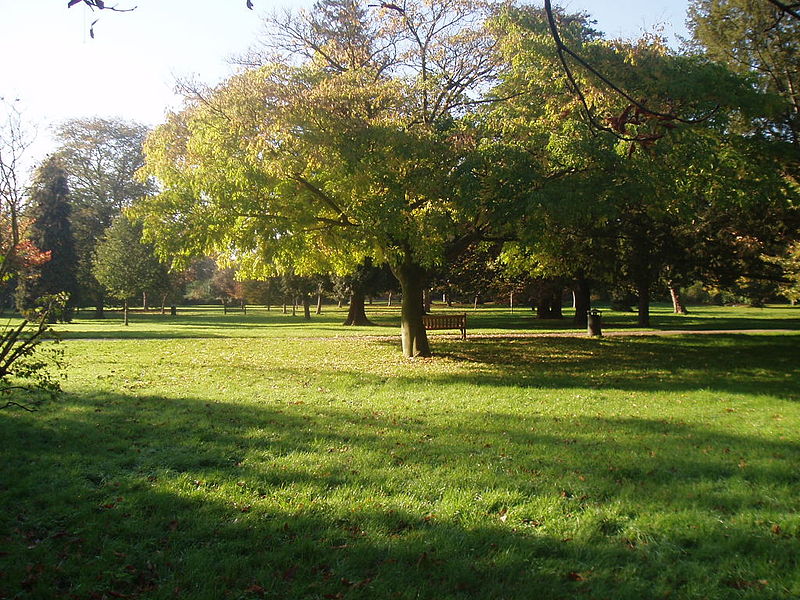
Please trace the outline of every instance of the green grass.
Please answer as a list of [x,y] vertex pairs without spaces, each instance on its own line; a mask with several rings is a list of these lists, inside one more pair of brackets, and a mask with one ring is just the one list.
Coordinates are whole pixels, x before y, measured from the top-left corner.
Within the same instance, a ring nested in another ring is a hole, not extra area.
[[[306,323],[300,310],[296,316],[284,315],[278,308],[250,307],[245,315],[240,312],[223,315],[222,308],[209,306],[181,308],[175,317],[155,313],[132,313],[130,327],[119,326],[119,319],[111,310],[107,319],[79,318],[76,322],[61,328],[61,335],[68,339],[87,338],[140,339],[274,337],[287,338],[308,337],[395,336],[400,323],[399,306],[388,307],[375,304],[366,310],[375,327],[353,328],[342,327],[346,311],[326,306],[322,315],[315,315]],[[690,307],[690,315],[674,315],[670,306],[656,303],[652,308],[652,329],[677,330],[772,329],[794,329],[800,331],[800,307],[772,306],[765,308]],[[473,309],[469,306],[452,306],[434,305],[434,313],[467,313],[469,335],[564,332],[582,332],[572,324],[572,309],[565,309],[564,320],[538,320],[530,309],[516,308],[512,311],[507,307]],[[637,329],[635,314],[612,311],[600,305],[603,316],[603,327],[607,331]],[[452,336],[452,333],[435,331],[430,334]]]
[[[355,330],[340,327],[341,314],[332,311],[311,323],[263,310],[223,317],[220,310],[198,309],[174,319],[138,314],[128,329],[116,323],[86,320],[63,326],[69,373],[64,396],[35,413],[0,411],[0,598],[409,598],[610,598],[797,598],[800,594],[800,368],[800,333],[652,337],[471,339],[464,344],[447,332],[434,340],[435,359],[405,361],[394,337],[397,315],[384,309],[380,327]],[[661,327],[723,329],[737,323],[748,328],[796,329],[800,309],[772,308],[761,311],[710,309],[683,319],[657,311]],[[555,330],[564,327],[496,309],[481,311],[470,319],[481,333],[512,333],[517,326]],[[630,317],[608,313],[609,321],[623,328]]]

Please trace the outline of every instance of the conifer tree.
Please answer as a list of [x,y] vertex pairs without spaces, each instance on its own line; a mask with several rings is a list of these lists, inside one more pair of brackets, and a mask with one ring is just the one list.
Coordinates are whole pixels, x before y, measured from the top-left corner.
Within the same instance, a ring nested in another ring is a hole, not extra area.
[[63,304],[63,313],[57,316],[62,320],[71,321],[77,289],[77,261],[74,238],[70,223],[70,205],[68,201],[69,191],[64,171],[56,159],[50,157],[38,169],[32,189],[30,215],[32,222],[27,233],[30,242],[41,251],[50,253],[50,260],[36,267],[27,269],[21,276],[17,291],[17,305],[20,310],[27,311],[47,303],[47,298],[66,293],[66,300]]

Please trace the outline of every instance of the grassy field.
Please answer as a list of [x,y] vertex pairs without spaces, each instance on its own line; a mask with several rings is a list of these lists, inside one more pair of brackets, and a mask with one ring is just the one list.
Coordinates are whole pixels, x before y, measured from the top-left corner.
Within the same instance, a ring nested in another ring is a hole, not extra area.
[[[135,314],[130,328],[113,321],[81,320],[61,327],[69,370],[62,397],[31,414],[16,410],[0,411],[0,598],[161,598],[222,599],[289,598],[507,599],[794,598],[800,597],[800,308],[698,309],[685,318],[656,309],[653,325],[666,329],[789,329],[793,332],[655,337],[488,337],[521,332],[570,330],[564,323],[532,321],[530,311],[482,310],[470,315],[470,338],[466,343],[446,332],[434,338],[434,359],[405,361],[398,350],[396,311],[374,308],[378,327],[355,330],[341,327],[342,313],[330,310],[310,323],[264,309],[223,316],[220,309],[196,309],[174,317]],[[607,312],[607,329],[633,328],[632,316]]]

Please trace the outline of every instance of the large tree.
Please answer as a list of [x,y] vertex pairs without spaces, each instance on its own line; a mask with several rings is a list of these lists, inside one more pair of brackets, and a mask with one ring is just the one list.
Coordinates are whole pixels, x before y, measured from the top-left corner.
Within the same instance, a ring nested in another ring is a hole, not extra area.
[[54,132],[59,145],[56,154],[65,171],[69,186],[72,209],[71,220],[76,242],[81,305],[95,304],[98,316],[102,316],[104,303],[103,288],[93,276],[93,262],[97,244],[105,231],[124,208],[151,189],[150,183],[138,181],[134,176],[144,163],[142,146],[148,130],[144,126],[123,121],[98,118],[69,120],[59,125]]
[[[605,40],[591,30],[584,16],[557,13],[560,41],[580,53],[602,77],[587,69],[564,72],[550,29],[549,17],[534,9],[511,11],[502,46],[512,65],[500,90],[509,95],[516,89],[526,92],[494,108],[504,143],[525,149],[544,172],[519,198],[527,205],[518,222],[519,236],[538,269],[547,274],[572,277],[579,289],[581,280],[598,279],[634,290],[638,296],[640,324],[649,325],[649,296],[667,275],[676,280],[694,256],[694,270],[708,275],[747,235],[765,244],[777,232],[760,226],[750,217],[761,212],[778,222],[789,205],[777,170],[770,163],[774,147],[767,139],[739,134],[739,124],[764,116],[769,100],[731,72],[700,57],[674,54],[655,37],[632,43]],[[715,232],[711,225],[723,215],[730,226]],[[703,244],[708,234],[716,235],[718,244]],[[646,109],[635,98],[646,99]]]
[[146,230],[165,256],[234,252],[244,271],[261,276],[269,265],[305,272],[350,271],[366,257],[389,263],[403,290],[401,337],[404,355],[411,357],[431,354],[422,319],[422,294],[428,269],[482,236],[489,225],[474,166],[479,135],[467,117],[491,85],[497,70],[493,39],[483,27],[490,7],[465,0],[415,0],[366,8],[353,0],[324,0],[311,11],[270,22],[273,56],[284,55],[232,78],[214,90],[198,92],[181,113],[173,114],[146,142],[147,172],[161,180],[162,192],[141,204]]
[[20,279],[17,290],[17,304],[20,310],[29,310],[37,307],[44,297],[65,293],[68,297],[62,317],[69,320],[74,307],[77,290],[77,257],[75,251],[75,243],[69,218],[71,209],[68,201],[69,189],[64,171],[56,157],[50,157],[38,168],[30,196],[31,206],[29,215],[32,221],[27,234],[30,241],[35,247],[44,252],[49,252],[50,260],[32,269],[28,269]]

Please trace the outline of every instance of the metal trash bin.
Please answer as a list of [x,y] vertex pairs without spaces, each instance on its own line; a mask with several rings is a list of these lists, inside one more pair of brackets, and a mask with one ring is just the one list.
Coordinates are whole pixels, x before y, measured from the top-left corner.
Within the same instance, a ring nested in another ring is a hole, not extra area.
[[599,310],[595,309],[588,310],[588,318],[587,323],[588,335],[593,336],[600,337],[602,336],[601,323],[601,314]]

